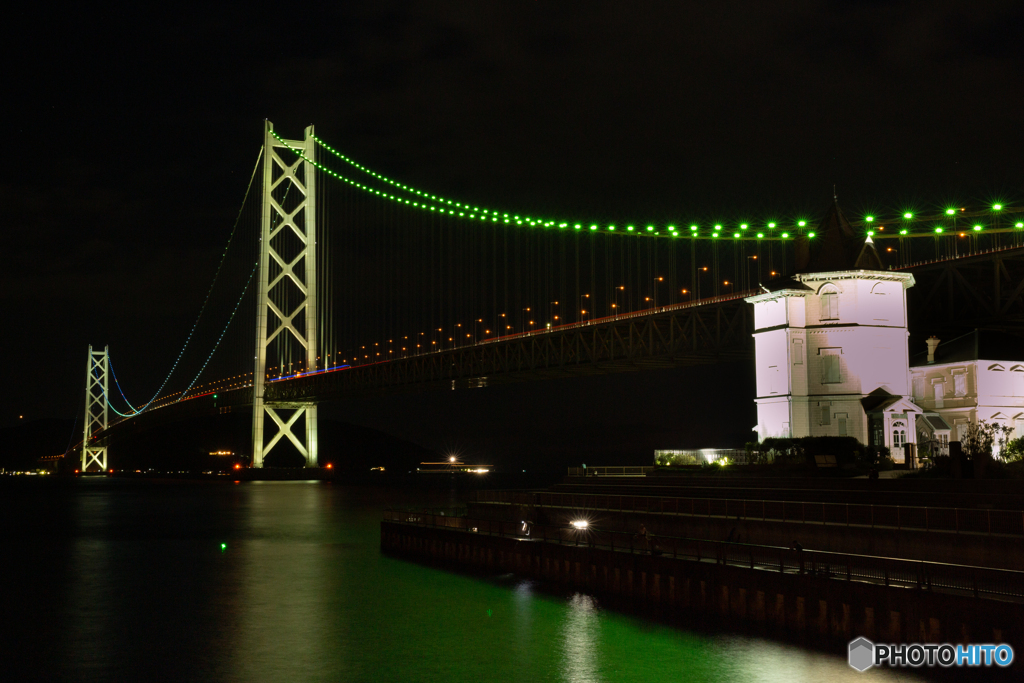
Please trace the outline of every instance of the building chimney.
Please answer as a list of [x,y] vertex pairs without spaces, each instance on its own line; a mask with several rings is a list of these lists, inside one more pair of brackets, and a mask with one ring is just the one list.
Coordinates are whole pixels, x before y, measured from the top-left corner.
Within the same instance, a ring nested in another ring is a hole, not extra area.
[[930,364],[935,362],[935,351],[940,342],[938,338],[933,335],[926,340],[926,344],[928,348],[927,361]]

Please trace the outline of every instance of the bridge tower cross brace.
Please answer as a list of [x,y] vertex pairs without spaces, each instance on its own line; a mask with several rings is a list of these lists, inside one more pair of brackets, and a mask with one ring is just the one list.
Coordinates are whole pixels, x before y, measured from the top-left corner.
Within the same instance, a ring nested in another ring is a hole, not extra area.
[[91,435],[98,431],[107,429],[108,423],[107,400],[108,393],[109,347],[104,347],[103,351],[94,351],[90,344],[87,358],[84,426],[81,462],[81,471],[86,472],[90,466],[97,464],[102,472],[107,470],[107,447],[100,442],[91,441]]
[[[265,457],[282,438],[287,438],[304,457],[306,467],[318,466],[317,406],[315,402],[272,402],[264,399],[267,376],[267,350],[278,337],[291,335],[305,350],[305,371],[315,370],[317,359],[316,189],[315,160],[316,146],[313,126],[306,127],[304,141],[280,140],[273,134],[273,123],[265,120],[262,206],[255,364],[253,387],[253,467],[263,467]],[[275,249],[275,238],[288,235],[289,230],[301,245],[289,261]],[[291,199],[286,205],[275,198],[274,191],[285,182],[292,183],[288,191],[301,193],[299,200]],[[304,440],[300,440],[291,430],[301,417],[305,419]],[[292,296],[275,296],[279,287],[291,287]],[[265,426],[275,430],[269,442],[265,442]],[[279,414],[283,410],[293,410],[291,416],[286,418]],[[278,154],[279,150],[285,150],[287,161]],[[265,425],[267,416],[272,422]]]

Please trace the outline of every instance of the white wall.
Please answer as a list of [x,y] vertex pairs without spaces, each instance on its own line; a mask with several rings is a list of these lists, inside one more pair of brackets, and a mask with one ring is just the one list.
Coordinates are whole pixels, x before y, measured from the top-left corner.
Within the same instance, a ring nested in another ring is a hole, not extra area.
[[[758,420],[761,437],[776,436],[839,435],[839,414],[846,414],[846,434],[868,443],[867,419],[859,399],[879,387],[894,395],[909,396],[911,389],[907,343],[905,285],[912,286],[912,278],[889,280],[890,275],[854,272],[804,275],[798,277],[809,289],[754,296],[756,371]],[[829,351],[834,350],[840,366],[840,382],[824,382],[823,369]],[[823,315],[822,292],[834,291],[839,301],[836,319]],[[821,410],[823,402],[831,405],[830,419],[823,425]]]

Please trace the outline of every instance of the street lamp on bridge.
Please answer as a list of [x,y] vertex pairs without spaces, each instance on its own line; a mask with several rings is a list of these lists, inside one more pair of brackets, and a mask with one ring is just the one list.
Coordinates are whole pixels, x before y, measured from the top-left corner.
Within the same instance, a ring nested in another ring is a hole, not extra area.
[[653,295],[654,293],[653,299],[654,307],[657,308],[658,306],[658,285],[664,282],[664,276],[659,276],[654,279]]

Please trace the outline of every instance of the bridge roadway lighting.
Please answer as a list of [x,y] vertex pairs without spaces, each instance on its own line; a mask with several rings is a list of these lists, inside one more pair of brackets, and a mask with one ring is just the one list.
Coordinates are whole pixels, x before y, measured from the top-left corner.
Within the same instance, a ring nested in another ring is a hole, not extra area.
[[658,292],[658,284],[664,282],[664,276],[659,276],[654,279],[654,288],[653,286],[654,294],[654,307],[657,308],[658,306],[657,300]]
[[614,295],[613,293],[614,302],[612,305],[613,311],[617,317],[621,311],[621,305],[619,305],[618,298],[620,294],[624,292],[626,286],[619,286],[614,288]]
[[695,282],[696,290],[696,299],[700,300],[700,275],[704,272],[708,272],[708,266],[698,267],[697,273],[696,284]]
[[590,293],[586,294],[580,295],[580,322],[584,321],[583,320],[583,316],[587,315],[587,312],[584,307],[584,299],[590,298]]
[[[757,255],[746,256],[746,264],[745,273],[744,273],[747,277],[749,287],[751,279],[750,276],[750,268],[751,264],[750,261],[758,261]],[[760,281],[760,272],[759,263],[754,263],[753,265],[757,266],[757,280]],[[813,233],[810,234],[813,236]]]

